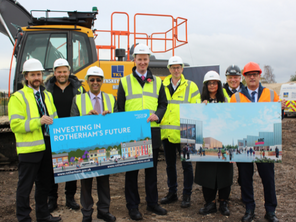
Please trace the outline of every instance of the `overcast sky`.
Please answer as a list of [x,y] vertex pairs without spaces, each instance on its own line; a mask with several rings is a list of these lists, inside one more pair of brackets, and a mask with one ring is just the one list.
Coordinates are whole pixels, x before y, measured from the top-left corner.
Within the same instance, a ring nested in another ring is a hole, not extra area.
[[[295,59],[296,55],[296,15],[295,11],[296,5],[296,1],[290,0],[281,1],[273,0],[250,0],[246,1],[228,0],[213,1],[187,0],[180,1],[174,0],[167,1],[153,0],[145,1],[141,0],[137,1],[126,0],[122,1],[96,1],[92,0],[76,1],[57,0],[45,1],[20,0],[19,3],[29,11],[35,9],[67,10],[90,11],[94,5],[100,10],[95,25],[95,29],[110,29],[110,20],[112,12],[117,11],[128,12],[130,16],[130,28],[133,28],[133,15],[136,13],[147,13],[172,15],[174,18],[181,17],[188,19],[188,44],[177,49],[175,54],[181,56],[183,60],[193,66],[220,65],[220,73],[222,77],[222,81],[225,82],[225,78],[224,74],[227,67],[232,64],[236,64],[242,69],[246,63],[251,61],[259,63],[262,70],[265,65],[270,65],[273,69],[276,77],[276,81],[282,83],[288,81],[291,75],[295,75],[296,67]],[[6,35],[0,34],[1,49],[0,52],[0,89],[6,89],[8,84],[8,71],[13,47]],[[171,22],[167,19],[151,20],[145,20],[139,19],[139,31],[144,31],[150,33],[157,31],[166,31]],[[117,17],[118,22],[122,25],[121,30],[125,28],[124,17]],[[172,54],[156,54],[156,58],[169,58]],[[104,37],[102,38],[104,44]]]

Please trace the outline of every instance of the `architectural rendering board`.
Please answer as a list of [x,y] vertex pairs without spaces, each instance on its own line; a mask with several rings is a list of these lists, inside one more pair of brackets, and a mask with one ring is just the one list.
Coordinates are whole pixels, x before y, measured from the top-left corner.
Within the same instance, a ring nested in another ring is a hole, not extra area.
[[197,104],[180,104],[180,111],[181,154],[182,161],[220,162],[259,162],[263,163],[274,162],[281,162],[282,158],[282,144],[281,103],[270,102],[268,103],[223,103]]
[[55,183],[100,176],[152,167],[153,165],[153,159],[151,137],[151,130],[150,123],[146,123],[149,116],[149,110],[124,112],[108,114],[104,116],[100,115],[92,115],[55,119],[54,122],[50,127],[50,135]]

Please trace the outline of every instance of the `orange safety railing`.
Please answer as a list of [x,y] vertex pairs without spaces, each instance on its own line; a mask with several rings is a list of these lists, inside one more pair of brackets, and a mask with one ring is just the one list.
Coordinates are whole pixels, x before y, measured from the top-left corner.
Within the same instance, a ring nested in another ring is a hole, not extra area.
[[[188,43],[187,28],[187,19],[178,16],[175,20],[171,15],[154,14],[138,13],[134,15],[134,29],[133,27],[134,32],[130,32],[129,25],[129,15],[125,12],[113,12],[111,16],[111,30],[94,30],[95,39],[100,32],[110,33],[111,43],[110,45],[96,45],[97,53],[97,58],[99,61],[99,54],[100,56],[99,50],[105,49],[106,50],[110,50],[111,57],[110,60],[116,61],[115,53],[115,49],[120,48],[121,46],[121,36],[127,36],[127,45],[124,47],[126,51],[128,62],[130,59],[130,35],[133,35],[133,44],[136,45],[138,40],[145,40],[147,45],[150,46],[152,52],[157,53],[162,53],[172,51],[172,55],[174,56],[175,50],[177,48]],[[171,18],[171,26],[173,27],[166,31],[162,32],[156,32],[149,35],[147,33],[143,33],[137,32],[137,25],[136,18],[139,16],[145,16],[162,17]],[[113,30],[113,20],[115,14],[122,14],[126,15],[127,19],[127,26],[126,30]],[[161,50],[154,50],[153,41],[164,41],[164,50],[160,51]],[[178,38],[178,27],[185,25],[185,39],[183,40]],[[169,42],[171,42],[171,47],[167,47]],[[160,35],[165,37],[157,37]]]

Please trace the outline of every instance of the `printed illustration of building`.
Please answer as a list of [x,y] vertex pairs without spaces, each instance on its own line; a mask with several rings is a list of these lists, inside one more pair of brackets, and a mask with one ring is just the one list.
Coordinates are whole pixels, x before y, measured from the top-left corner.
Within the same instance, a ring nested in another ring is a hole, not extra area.
[[222,148],[222,142],[219,141],[211,137],[205,137],[204,140],[205,144],[205,148],[211,149],[215,149]]
[[152,154],[152,145],[151,140],[148,140],[148,139],[144,141],[137,141],[125,143],[121,143],[121,149],[122,157],[126,158],[131,157],[137,157],[145,155],[149,155]]
[[56,154],[52,155],[53,168],[54,167],[60,167],[66,165],[70,164],[69,163],[68,157],[68,153],[63,153],[61,154]]
[[195,146],[199,148],[203,143],[203,126],[202,121],[190,119],[181,118],[180,121],[180,128],[181,144],[195,144]]
[[282,132],[281,123],[274,123],[273,126],[273,132],[260,132],[259,131],[258,136],[251,135],[247,135],[247,138],[242,140],[238,140],[238,145],[239,149],[250,147],[254,148],[257,152],[261,149],[270,150],[274,150],[276,146],[277,147],[281,150],[282,146]]
[[97,150],[89,151],[89,162],[93,162],[91,163],[102,161],[106,161],[106,149],[101,149]]

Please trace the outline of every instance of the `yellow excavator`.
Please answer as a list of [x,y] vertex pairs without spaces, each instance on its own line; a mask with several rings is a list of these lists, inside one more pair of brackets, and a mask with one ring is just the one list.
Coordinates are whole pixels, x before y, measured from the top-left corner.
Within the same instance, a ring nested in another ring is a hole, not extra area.
[[[0,32],[7,36],[10,40],[13,46],[13,52],[10,60],[16,59],[16,63],[13,80],[11,76],[12,70],[12,61],[11,63],[9,77],[9,94],[22,88],[22,65],[28,58],[35,58],[41,61],[45,69],[44,74],[44,79],[49,75],[53,73],[53,64],[56,59],[61,58],[65,58],[70,64],[72,74],[76,75],[79,79],[83,80],[89,67],[95,65],[99,66],[103,69],[105,76],[102,90],[112,94],[116,97],[118,85],[120,78],[131,73],[132,68],[134,65],[132,54],[135,45],[140,42],[148,45],[153,53],[163,53],[171,51],[174,56],[175,49],[187,43],[187,19],[179,17],[175,18],[171,15],[149,14],[138,13],[134,15],[133,20],[134,27],[130,28],[130,19],[128,14],[124,12],[114,12],[111,16],[111,26],[110,30],[95,30],[94,25],[99,10],[94,6],[91,12],[39,10],[33,10],[29,13],[17,0],[0,0]],[[0,118],[0,152],[11,160],[16,160],[15,145],[14,135],[9,131],[9,124],[8,119]],[[139,17],[156,17],[160,19],[165,18],[166,21],[170,20],[170,29],[165,31],[148,34],[146,33],[138,32],[137,21]],[[153,74],[164,77],[168,75],[167,64],[167,60],[157,60],[153,54],[150,58],[149,67]],[[122,30],[115,30],[114,20],[116,16],[125,16],[126,20],[126,27]],[[104,35],[109,35],[110,41],[110,45],[96,45],[95,42],[100,42],[100,37]],[[102,50],[107,50],[110,55],[110,59],[101,59]],[[156,47],[160,43],[164,46],[158,51]],[[10,89],[10,81],[13,81],[13,88],[12,92]],[[7,158],[0,156],[0,165],[2,159],[7,162]],[[183,38],[181,40],[178,33],[182,33]],[[87,84],[84,84],[85,89],[88,90]]]

